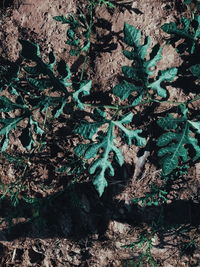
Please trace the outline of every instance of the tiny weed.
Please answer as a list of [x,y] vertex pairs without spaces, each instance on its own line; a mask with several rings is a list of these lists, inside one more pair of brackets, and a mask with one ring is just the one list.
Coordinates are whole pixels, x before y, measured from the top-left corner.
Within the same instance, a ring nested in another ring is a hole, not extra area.
[[92,18],[90,18],[89,24],[86,18],[86,16],[82,13],[78,15],[75,15],[72,14],[67,18],[63,16],[55,16],[54,19],[59,22],[63,24],[67,24],[69,25],[69,29],[67,31],[67,38],[66,44],[70,45],[71,48],[69,52],[71,56],[77,56],[84,52],[88,51],[90,47],[90,44],[91,32],[93,24]]
[[151,252],[152,249],[154,245],[153,244],[155,241],[154,235],[150,234],[145,231],[146,232],[142,232],[139,237],[138,240],[128,245],[124,245],[123,248],[138,249],[143,251],[139,253],[139,256],[135,257],[136,258],[132,261],[127,261],[129,262],[125,265],[122,266],[130,267],[128,266],[135,267],[141,267],[145,265],[143,264],[149,264],[147,265],[153,267],[157,267],[159,266],[153,256]]
[[151,184],[150,187],[150,192],[145,194],[145,196],[144,197],[136,198],[132,199],[133,203],[138,203],[142,205],[143,206],[153,206],[151,205],[159,206],[159,205],[167,202],[167,196],[168,192],[165,191],[164,188],[160,188],[157,186],[153,184]]
[[184,255],[184,254],[192,256],[195,251],[196,250],[198,249],[198,245],[196,241],[193,239],[188,242],[183,243],[182,245],[181,254]]

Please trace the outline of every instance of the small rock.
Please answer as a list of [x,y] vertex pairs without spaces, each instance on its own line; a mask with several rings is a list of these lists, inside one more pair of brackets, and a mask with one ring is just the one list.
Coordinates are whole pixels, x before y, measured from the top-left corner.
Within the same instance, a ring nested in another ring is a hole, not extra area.
[[108,229],[114,232],[115,233],[123,234],[128,232],[130,230],[130,226],[128,224],[124,224],[116,221],[113,221],[109,223]]
[[122,242],[117,241],[115,244],[116,248],[120,248],[125,244],[120,243]]

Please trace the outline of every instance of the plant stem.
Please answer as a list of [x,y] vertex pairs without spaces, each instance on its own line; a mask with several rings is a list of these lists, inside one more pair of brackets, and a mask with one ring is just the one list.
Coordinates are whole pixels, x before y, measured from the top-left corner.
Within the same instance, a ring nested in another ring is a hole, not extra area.
[[187,104],[200,100],[200,96],[198,96],[193,99],[186,101]]
[[80,82],[83,80],[83,76],[86,68],[86,64],[88,59],[88,56],[85,56],[82,69],[81,71]]
[[145,100],[140,103],[136,105],[127,105],[123,106],[117,105],[106,105],[84,104],[86,106],[94,108],[96,107],[116,110],[120,110],[132,108],[149,103],[158,103],[163,104],[161,103],[166,103],[174,105],[179,105],[184,104],[188,105],[190,103],[194,102],[198,100],[200,100],[200,96],[197,96],[197,97],[188,101],[182,102],[166,101],[162,101],[154,99],[151,99]]
[[[92,28],[94,23],[93,14],[94,10],[96,5],[92,2],[92,3],[88,5],[89,22],[88,20],[87,22],[87,18],[85,22],[87,27],[88,34],[87,41],[89,41],[91,44],[90,39],[91,41]],[[81,71],[80,82],[83,80],[83,76],[86,69],[86,65],[89,58],[89,51],[86,51],[86,53],[83,64]],[[90,51],[90,48],[89,49]]]

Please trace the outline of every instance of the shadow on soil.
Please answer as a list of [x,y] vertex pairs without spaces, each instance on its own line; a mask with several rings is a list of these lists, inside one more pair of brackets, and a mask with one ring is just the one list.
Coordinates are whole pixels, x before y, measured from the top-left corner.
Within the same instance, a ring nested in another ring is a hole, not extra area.
[[0,2],[0,8],[7,8],[13,5],[14,1],[15,0],[4,0]]
[[[121,178],[105,192],[102,198],[99,198],[92,184],[88,183],[75,184],[71,185],[64,191],[55,194],[46,198],[40,198],[36,201],[32,203],[28,203],[22,200],[19,203],[16,207],[13,207],[9,201],[5,199],[0,204],[0,211],[1,217],[7,218],[8,227],[0,232],[0,241],[9,241],[23,237],[39,238],[43,239],[56,237],[78,239],[86,237],[92,234],[98,234],[99,238],[103,238],[107,230],[110,221],[116,221],[129,224],[132,226],[140,226],[144,223],[149,226],[161,219],[163,229],[179,228],[180,226],[187,225],[187,227],[198,227],[200,220],[200,204],[190,201],[180,200],[176,200],[169,204],[165,204],[158,206],[148,206],[144,207],[134,204],[127,204],[123,201],[115,200],[115,196],[124,190],[128,183],[128,178],[124,184],[120,175]],[[123,170],[119,171],[122,175]]]

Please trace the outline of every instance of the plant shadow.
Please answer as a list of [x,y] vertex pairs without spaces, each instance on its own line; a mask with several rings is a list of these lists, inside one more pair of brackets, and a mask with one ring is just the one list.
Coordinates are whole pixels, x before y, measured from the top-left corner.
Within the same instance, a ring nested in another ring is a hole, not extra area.
[[[63,190],[45,197],[39,197],[34,201],[30,200],[20,199],[18,205],[14,207],[9,199],[2,200],[0,204],[0,213],[2,218],[6,218],[6,227],[1,227],[0,236],[0,241],[11,241],[22,237],[39,238],[43,239],[56,237],[63,238],[67,238],[75,240],[97,234],[99,239],[103,238],[107,230],[110,221],[117,221],[123,223],[127,223],[133,227],[140,226],[145,224],[150,227],[162,216],[162,222],[158,229],[158,234],[160,237],[160,246],[164,246],[164,236],[169,233],[169,229],[177,229],[183,226],[195,227],[198,228],[200,221],[200,203],[196,203],[190,200],[174,200],[169,204],[162,204],[158,206],[148,206],[142,207],[138,204],[130,203],[128,204],[124,201],[117,200],[116,196],[123,191],[128,185],[130,181],[129,177],[132,172],[132,166],[125,165],[121,168],[118,167],[118,172],[114,181],[110,180],[111,184],[100,199],[91,182],[76,183],[68,185]],[[181,184],[177,190],[182,190]]]
[[0,2],[0,8],[7,8],[13,5],[14,4],[14,0],[5,0],[7,1],[4,0]]

